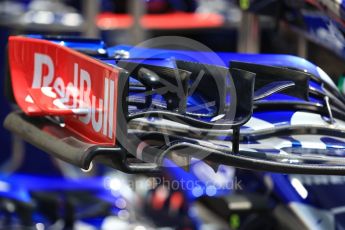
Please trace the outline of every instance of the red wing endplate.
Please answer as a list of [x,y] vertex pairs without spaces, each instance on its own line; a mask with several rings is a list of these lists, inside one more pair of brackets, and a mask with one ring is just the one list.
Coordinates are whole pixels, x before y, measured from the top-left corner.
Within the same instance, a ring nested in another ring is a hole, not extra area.
[[21,109],[29,116],[64,116],[64,120],[67,128],[93,143],[109,145],[115,145],[117,98],[117,89],[120,70],[80,53],[60,45],[45,40],[16,36],[9,38],[9,55],[12,85],[16,101]]

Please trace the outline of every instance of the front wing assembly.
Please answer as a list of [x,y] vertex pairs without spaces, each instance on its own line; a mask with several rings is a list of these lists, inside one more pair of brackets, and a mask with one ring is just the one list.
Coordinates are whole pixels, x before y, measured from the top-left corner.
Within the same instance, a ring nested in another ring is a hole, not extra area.
[[[343,99],[336,100],[338,103],[330,103],[329,96],[309,87],[309,80],[314,79],[312,75],[298,70],[240,62],[230,62],[230,68],[172,59],[167,61],[172,65],[163,65],[160,59],[142,60],[135,58],[121,59],[95,58],[46,40],[23,37],[11,37],[9,44],[9,56],[13,93],[20,110],[10,113],[4,123],[5,127],[20,136],[25,140],[56,157],[87,170],[96,161],[129,173],[153,173],[161,171],[165,159],[171,159],[178,165],[187,169],[193,158],[203,160],[215,169],[222,164],[248,169],[292,173],[325,174],[345,174],[344,145],[337,149],[337,155],[333,151],[316,151],[312,155],[309,148],[276,148],[273,141],[271,149],[257,148],[261,140],[290,135],[331,135],[338,138],[344,137],[344,128],[332,129],[337,121],[344,121]],[[324,117],[331,126],[310,126],[289,127],[251,132],[246,129],[246,123],[253,117],[253,111],[276,111],[283,108],[298,111],[307,111]],[[319,103],[311,100],[309,96],[318,97]],[[285,97],[295,98],[289,102]],[[286,95],[277,98],[276,95]]]

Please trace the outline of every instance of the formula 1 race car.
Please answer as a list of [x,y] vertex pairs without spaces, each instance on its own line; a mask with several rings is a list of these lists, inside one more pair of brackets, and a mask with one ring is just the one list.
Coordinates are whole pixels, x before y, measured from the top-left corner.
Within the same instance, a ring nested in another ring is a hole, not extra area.
[[102,41],[89,39],[34,36],[14,36],[9,38],[9,62],[12,88],[15,101],[20,109],[9,114],[4,123],[5,127],[39,148],[56,157],[85,169],[90,168],[92,162],[99,162],[129,173],[158,173],[169,159],[187,171],[193,159],[200,159],[216,170],[221,165],[228,165],[246,169],[291,173],[326,174],[345,174],[344,150],[345,146],[345,98],[339,91],[327,74],[318,67],[304,59],[287,55],[263,55],[220,53],[125,46],[107,47]]

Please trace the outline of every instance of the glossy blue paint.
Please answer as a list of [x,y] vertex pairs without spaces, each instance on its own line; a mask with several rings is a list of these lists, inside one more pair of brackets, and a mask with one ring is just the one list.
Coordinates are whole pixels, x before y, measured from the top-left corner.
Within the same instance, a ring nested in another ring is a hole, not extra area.
[[[184,50],[168,50],[151,48],[135,47],[127,45],[121,45],[117,46],[108,48],[108,53],[111,57],[118,51],[128,51],[130,58],[172,58],[184,60],[189,61],[197,61],[203,63],[218,65],[223,66],[229,66],[230,61],[237,61],[261,64],[264,65],[283,66],[285,67],[297,69],[310,73],[315,76],[321,79],[322,77],[318,68],[318,67],[305,59],[296,56],[290,55],[264,54],[247,54],[235,53],[219,52],[215,53],[190,51]],[[212,55],[216,55],[220,59],[214,59]]]
[[76,37],[47,37],[43,35],[38,35],[35,34],[31,35],[25,35],[28,37],[40,39],[44,39],[52,42],[72,49],[89,51],[100,52],[105,55],[107,55],[107,49],[106,45],[102,40],[96,39],[92,39]]

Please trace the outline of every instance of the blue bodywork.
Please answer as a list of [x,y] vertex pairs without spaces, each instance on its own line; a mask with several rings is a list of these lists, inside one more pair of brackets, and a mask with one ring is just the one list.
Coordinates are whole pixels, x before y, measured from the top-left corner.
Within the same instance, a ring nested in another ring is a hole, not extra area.
[[[63,40],[47,38],[51,41],[67,47],[79,50],[98,51],[103,48],[105,56],[110,58],[115,56],[119,53],[124,54],[131,58],[157,58],[156,64],[171,67],[173,59],[199,62],[223,66],[228,66],[231,60],[298,69],[311,74],[335,91],[336,87],[330,78],[318,67],[306,60],[295,56],[287,55],[252,54],[216,53],[218,59],[213,58],[214,53],[178,50],[168,50],[127,46],[123,45],[107,48],[102,41],[92,40],[73,39]],[[336,185],[331,183],[334,177],[327,176],[322,185],[312,182],[305,184],[308,179],[307,175],[302,179],[297,175],[288,175],[258,172],[247,172],[244,183],[243,192],[254,192],[260,190],[268,178],[273,184],[271,196],[276,200],[286,205],[297,203],[323,210],[329,210],[345,204],[345,200],[340,193],[345,188],[345,180],[339,178]],[[210,166],[201,161],[194,161],[189,172],[179,167],[172,162],[165,160],[165,173],[171,180],[186,181],[191,181],[192,187],[188,187],[182,190],[189,202],[193,203],[197,199],[203,196],[225,196],[234,192],[234,180],[237,174],[234,168],[228,166],[220,165],[217,173],[211,170]],[[75,182],[60,178],[50,178],[23,176],[4,177],[0,178],[0,183],[9,184],[8,190],[1,191],[1,196],[20,200],[25,202],[30,200],[28,190],[59,190],[82,189],[104,193],[105,189],[101,178],[83,179]],[[275,126],[288,125],[295,111],[277,111],[275,112],[255,112],[253,117],[270,123]],[[322,137],[321,141],[328,147],[333,148],[337,145],[344,149],[345,143],[333,138]],[[309,87],[325,92],[321,82],[312,80]],[[278,94],[264,100],[298,100],[295,98],[286,98]],[[301,141],[287,136],[284,138],[294,146],[301,146]],[[296,184],[291,182],[297,180],[307,192],[307,196],[296,188]],[[345,223],[341,218],[341,212],[336,214],[336,223],[340,226]],[[189,103],[200,104],[198,98],[193,98]],[[322,220],[316,223],[312,227],[322,224]],[[322,196],[318,194],[332,194],[332,196]],[[111,61],[107,61],[101,58],[100,60],[113,64]],[[252,127],[244,126],[243,131]],[[38,38],[45,38],[41,36],[31,36]]]
[[[254,183],[259,179],[263,184],[264,178],[269,178],[272,182],[273,195],[279,201],[287,205],[297,203],[322,210],[328,210],[331,215],[335,215],[335,222],[337,227],[344,226],[345,222],[341,212],[335,214],[330,211],[333,208],[340,207],[345,204],[345,200],[339,191],[345,190],[345,183],[341,176],[324,176],[323,182],[307,183],[318,177],[305,175],[303,180],[297,175],[287,175],[272,173],[261,173],[253,172],[252,176],[246,177],[246,184]],[[276,66],[283,66],[289,68],[298,69],[307,72],[324,81],[331,88],[336,91],[336,87],[328,75],[315,65],[308,61],[299,57],[288,55],[252,54],[227,53],[221,52],[216,53],[219,59],[212,58],[214,53],[179,50],[168,50],[151,48],[135,47],[123,45],[113,47],[108,48],[108,55],[112,57],[119,53],[128,52],[126,57],[135,58],[144,58],[178,59],[189,61],[195,61],[210,64],[224,66],[228,66],[231,60]],[[197,185],[193,188],[184,190],[188,198],[192,201],[202,196],[222,196],[233,193],[233,187],[229,186],[233,181],[236,175],[231,167],[221,166],[217,173],[213,172],[209,165],[202,162],[197,162],[193,163],[189,172],[179,167],[173,167],[173,162],[166,162],[167,168],[167,172],[174,180],[192,180]],[[292,118],[294,111],[271,111],[269,112],[254,112],[253,117],[260,119],[275,125],[275,126],[286,125]],[[337,146],[343,150],[345,146],[345,142],[336,140],[329,137],[322,137],[321,140],[326,146],[331,147]],[[322,217],[315,217],[314,225],[309,225],[310,228],[322,227],[325,222]],[[324,92],[324,88],[320,82],[310,80],[310,87]],[[300,141],[286,135],[285,139],[290,142],[292,146],[302,147],[302,145]],[[296,188],[296,179],[301,183],[299,185],[307,191],[306,195]],[[265,100],[280,100],[285,96],[277,94]],[[216,178],[222,180],[223,186],[218,186],[216,181],[209,178]],[[244,187],[251,192],[256,190],[251,187]],[[337,178],[338,183],[336,185],[331,182]],[[287,98],[287,100],[298,100],[295,98]],[[299,216],[301,219],[310,217]],[[207,172],[203,174],[199,172]],[[242,127],[245,129],[249,127]]]

